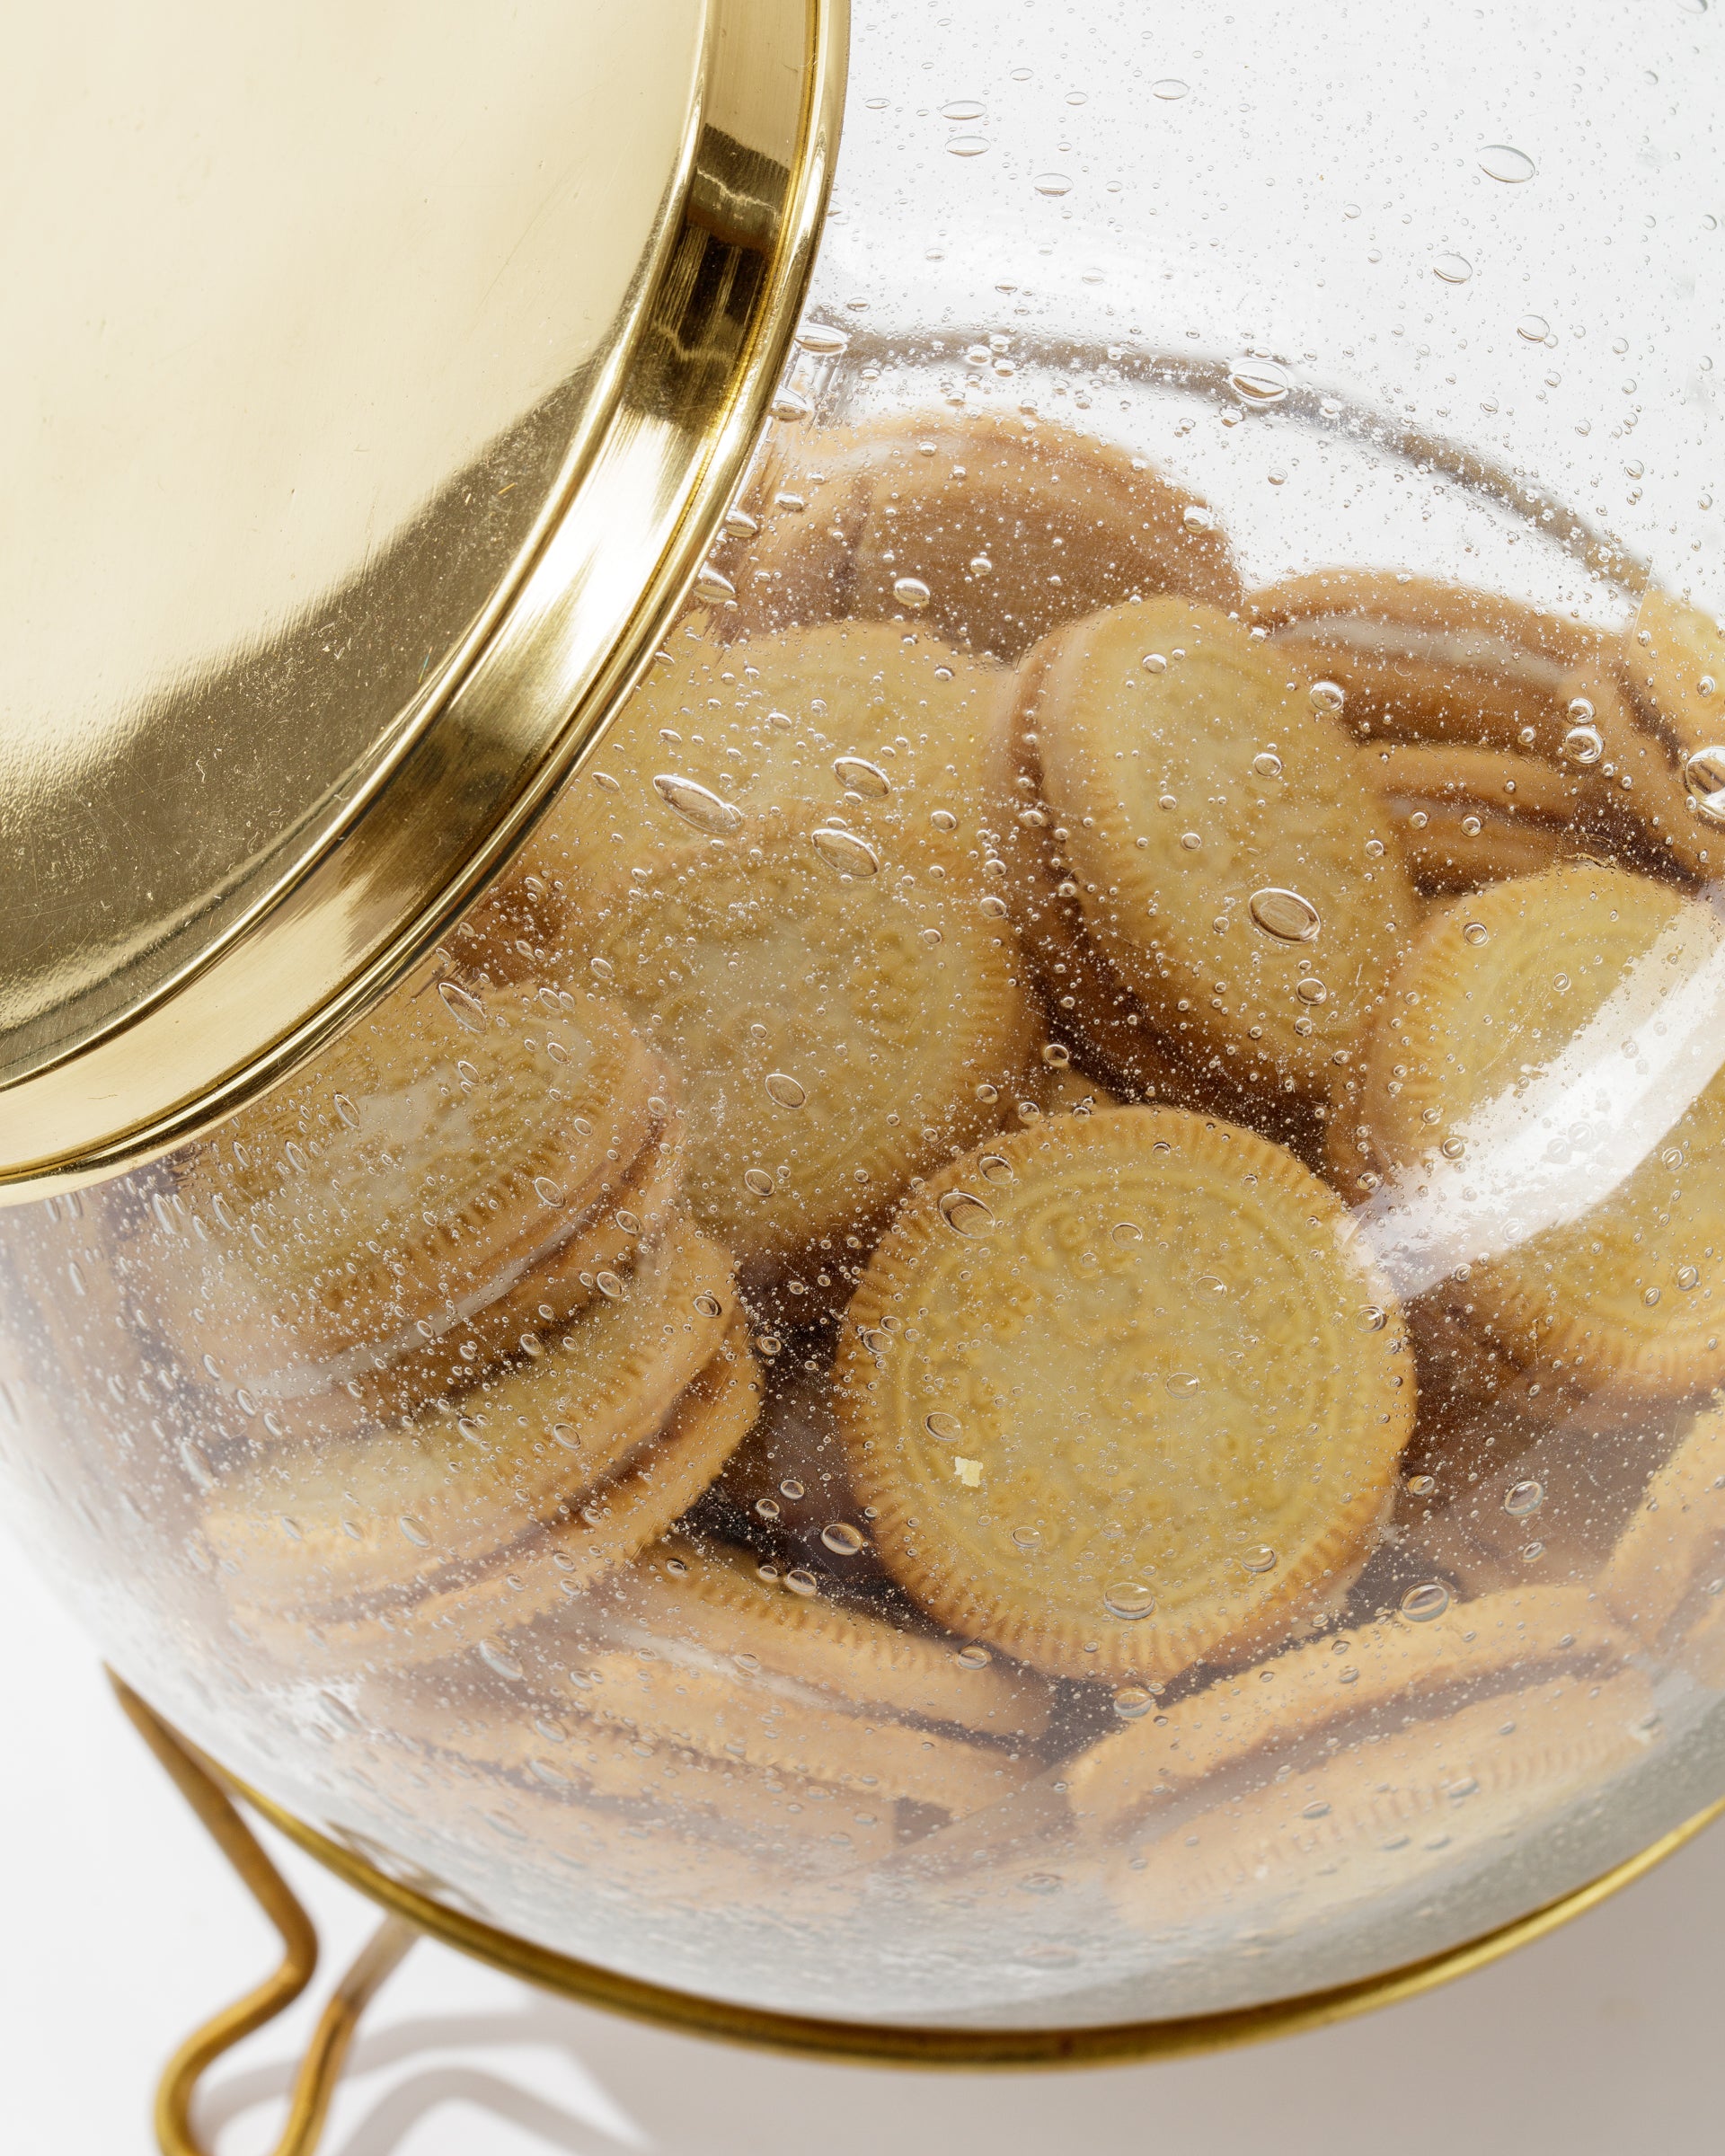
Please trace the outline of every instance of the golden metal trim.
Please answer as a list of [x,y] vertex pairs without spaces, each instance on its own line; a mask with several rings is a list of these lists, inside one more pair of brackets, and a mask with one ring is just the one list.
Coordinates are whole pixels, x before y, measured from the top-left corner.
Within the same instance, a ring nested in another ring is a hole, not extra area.
[[[839,2021],[739,2005],[648,1983],[545,1948],[464,1914],[388,1876],[264,1797],[173,1733],[116,1677],[121,1701],[207,1824],[210,1797],[226,1806],[229,1791],[332,1872],[420,1932],[549,1992],[680,2033],[833,2062],[927,2068],[987,2070],[1091,2066],[1193,2055],[1319,2028],[1413,1997],[1481,1967],[1551,1932],[1646,1874],[1725,1814],[1724,1798],[1590,1882],[1471,1941],[1356,1982],[1260,2005],[1172,2019],[1075,2028],[972,2029]],[[257,1893],[253,1873],[236,1860],[236,1867]]]
[[[171,2058],[159,2081],[155,2113],[155,2132],[164,2156],[210,2156],[191,2122],[191,2108],[201,2077],[218,2057],[293,2005],[312,1978],[318,1958],[318,1940],[310,1919],[237,1812],[217,1778],[137,1695],[109,1673],[122,1708],[283,1940],[283,1960],[270,1977],[198,2029]],[[331,1995],[295,2080],[287,2122],[271,2156],[308,2156],[316,2148],[348,2049],[365,2008],[420,1934],[419,1928],[394,1913],[385,1917]]]
[[[757,437],[795,331],[826,205],[842,115],[847,55],[847,0],[708,0],[703,74],[679,170],[630,302],[610,331],[565,466],[562,497],[497,582],[488,616],[448,668],[352,773],[332,773],[331,796],[308,824],[272,841],[246,869],[241,888],[207,893],[188,952],[117,1013],[85,1024],[69,1009],[60,1040],[39,1045],[0,1091],[0,1203],[26,1199],[121,1173],[208,1130],[303,1064],[415,967],[508,858],[641,672],[697,570]],[[140,924],[166,951],[165,924]]]

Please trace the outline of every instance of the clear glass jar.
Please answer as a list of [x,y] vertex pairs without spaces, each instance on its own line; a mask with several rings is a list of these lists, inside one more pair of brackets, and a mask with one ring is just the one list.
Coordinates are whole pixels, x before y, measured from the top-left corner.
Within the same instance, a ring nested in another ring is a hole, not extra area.
[[647,677],[509,868],[414,978],[262,1104],[149,1170],[0,1216],[8,1505],[123,1674],[232,1772],[377,1864],[535,1941],[661,1982],[765,2006],[921,2022],[1071,2025],[1250,2004],[1401,1965],[1540,1904],[1640,1848],[1725,1789],[1725,1150],[1721,560],[1705,84],[1719,64],[1705,6],[1443,9],[1414,29],[1351,7],[1311,19],[1237,6],[1004,13],[981,52],[970,18],[862,10],[839,176],[798,357],[707,570]]

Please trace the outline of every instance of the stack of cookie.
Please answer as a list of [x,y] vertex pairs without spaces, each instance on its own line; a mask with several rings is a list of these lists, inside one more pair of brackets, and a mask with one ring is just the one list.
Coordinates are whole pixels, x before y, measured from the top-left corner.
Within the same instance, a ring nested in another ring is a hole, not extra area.
[[681,1203],[686,1144],[674,1075],[609,1009],[523,985],[493,992],[441,967],[390,999],[303,1078],[184,1162],[157,1236],[157,1322],[207,1381],[201,1417],[218,1465],[204,1526],[240,1625],[292,1658],[309,1639],[337,1669],[376,1657],[431,1658],[527,1615],[633,1555],[699,1496],[755,1418],[757,1388],[728,1255],[694,1226]]
[[440,1668],[369,1680],[354,1697],[359,1713],[416,1745],[419,1770],[484,1771],[488,1803],[504,1802],[516,1828],[580,1861],[633,1870],[626,1830],[648,1814],[674,1818],[679,1842],[705,1858],[709,1890],[742,1893],[850,1873],[1022,1790],[1042,1770],[1039,1745],[1050,1726],[1050,1687],[1032,1673],[980,1657],[958,1662],[937,1632],[822,1597],[812,1577],[793,1571],[787,1579],[739,1548],[687,1533],[671,1535],[581,1599]]
[[1683,764],[1706,749],[1717,631],[1658,592],[1627,636],[1469,588],[1386,570],[1325,570],[1244,594],[1215,517],[1140,461],[1050,426],[938,418],[821,436],[769,460],[776,511],[735,560],[737,603],[686,620],[502,885],[439,958],[304,1077],[182,1162],[150,1237],[157,1325],[197,1378],[208,1478],[201,1533],[236,1626],[279,1670],[332,1691],[373,1735],[375,1779],[409,1808],[442,1804],[655,1894],[852,1892],[911,1851],[937,1872],[1059,1846],[1137,1929],[1359,1900],[1411,1874],[1395,1851],[1438,1818],[1458,1852],[1554,1813],[1656,1745],[1646,1655],[1725,1688],[1725,1453],[1709,1390],[1725,1384],[1725,1091],[1708,1044],[1725,952],[1703,883],[1715,849]]

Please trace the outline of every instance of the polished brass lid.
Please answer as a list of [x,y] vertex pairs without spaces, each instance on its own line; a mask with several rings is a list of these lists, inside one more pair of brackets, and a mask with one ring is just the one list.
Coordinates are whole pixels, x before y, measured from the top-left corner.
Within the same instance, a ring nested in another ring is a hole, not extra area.
[[34,10],[11,56],[4,389],[8,608],[0,658],[0,1197],[23,1197],[118,1171],[188,1138],[289,1072],[422,956],[519,838],[651,653],[739,478],[790,342],[825,198],[844,77],[844,0],[317,0],[288,11],[167,0],[145,10]]

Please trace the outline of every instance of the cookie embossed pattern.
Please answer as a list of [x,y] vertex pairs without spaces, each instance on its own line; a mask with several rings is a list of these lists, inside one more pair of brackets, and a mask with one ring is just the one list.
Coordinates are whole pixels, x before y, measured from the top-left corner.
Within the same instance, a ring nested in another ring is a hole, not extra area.
[[1267,1639],[1296,1632],[1340,1606],[1390,1502],[1396,1460],[1412,1423],[1415,1394],[1399,1325],[1367,1333],[1356,1351],[1361,1312],[1393,1301],[1380,1278],[1348,1245],[1345,1209],[1286,1153],[1247,1132],[1181,1111],[1124,1108],[1057,1118],[954,1165],[901,1213],[859,1287],[833,1380],[839,1421],[888,1565],[924,1605],[1038,1666],[1076,1678],[1178,1677],[1196,1661],[1236,1659]]

